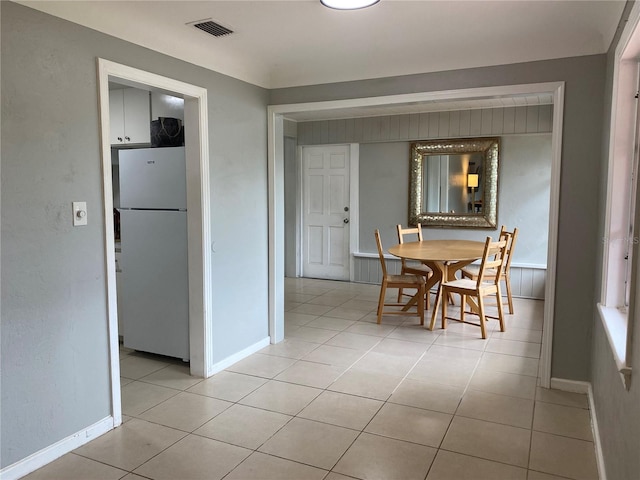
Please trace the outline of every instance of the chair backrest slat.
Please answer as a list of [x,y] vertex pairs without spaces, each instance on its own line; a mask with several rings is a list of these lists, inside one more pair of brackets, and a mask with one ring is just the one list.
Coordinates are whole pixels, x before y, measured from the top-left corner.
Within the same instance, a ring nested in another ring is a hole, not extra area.
[[506,259],[505,254],[508,242],[505,238],[495,242],[492,241],[491,237],[487,237],[486,240],[477,279],[477,286],[478,289],[483,282],[485,273],[488,269],[495,269],[495,278],[492,278],[496,284],[499,283],[502,277],[505,261]]
[[[416,241],[423,241],[423,237],[422,233],[421,224],[419,223],[413,228],[404,228],[398,223],[397,228],[398,240],[400,244],[403,244],[405,240],[404,236],[412,235],[416,235]],[[406,266],[406,259],[402,258],[401,261],[403,268]]]
[[507,231],[505,226],[502,226],[501,233],[501,240],[503,236],[508,240],[505,256],[506,254],[506,258],[505,265],[503,270],[505,275],[509,273],[514,250],[518,234],[518,228],[515,226],[512,232]]
[[422,224],[418,223],[415,228],[404,228],[399,224],[397,225],[398,239],[400,244],[404,243],[404,235],[417,235],[417,241],[422,241],[423,239],[421,225]]
[[375,232],[375,237],[380,261],[382,270],[382,274],[385,278],[387,275],[386,263],[385,261],[383,249],[380,237],[380,233],[378,229],[376,229]]

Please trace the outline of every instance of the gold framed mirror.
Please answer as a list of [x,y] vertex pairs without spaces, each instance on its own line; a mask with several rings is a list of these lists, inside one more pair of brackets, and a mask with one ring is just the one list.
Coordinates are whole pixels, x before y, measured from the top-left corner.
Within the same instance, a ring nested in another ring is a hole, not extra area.
[[431,226],[455,228],[463,227],[478,228],[496,228],[497,217],[499,147],[500,141],[499,137],[484,137],[420,141],[411,143],[410,164],[409,213],[409,225],[420,223],[425,226]]

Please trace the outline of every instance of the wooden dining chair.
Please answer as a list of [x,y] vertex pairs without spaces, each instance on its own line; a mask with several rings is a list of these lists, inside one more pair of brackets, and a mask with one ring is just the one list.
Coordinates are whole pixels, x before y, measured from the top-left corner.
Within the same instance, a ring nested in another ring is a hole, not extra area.
[[[499,239],[504,239],[508,241],[506,251],[506,259],[503,274],[503,279],[505,283],[509,311],[509,315],[514,313],[512,290],[510,276],[510,268],[514,250],[518,234],[518,228],[514,228],[511,232],[507,231],[504,225],[501,228]],[[479,265],[468,265],[461,270],[463,278],[468,278],[473,280],[477,279],[479,269]],[[495,275],[495,271],[491,270],[486,272],[484,277],[488,279]]]
[[[401,275],[410,274],[424,276],[425,281],[429,279],[433,273],[429,267],[421,263],[407,264],[406,259],[402,258],[401,261]],[[398,223],[397,228],[398,240],[401,245],[405,242],[407,236],[411,236],[415,235],[415,237],[411,238],[411,241],[423,241],[421,224],[419,222],[415,228],[404,228]],[[407,294],[403,293],[403,288],[398,288],[398,302],[402,301],[402,296]],[[425,298],[425,304],[426,308],[429,308],[430,304],[429,296],[427,291]]]
[[[377,323],[381,324],[382,315],[401,315],[418,316],[420,319],[420,325],[424,325],[424,309],[425,287],[425,281],[423,275],[407,274],[396,275],[388,274],[382,245],[379,230],[375,229],[375,236],[382,272],[382,280],[377,311]],[[393,306],[398,307],[407,305],[398,301],[397,303],[385,303],[385,296],[388,288],[409,288],[417,290],[416,295],[417,313],[409,311],[397,310],[384,310],[384,306]]]
[[[463,278],[441,283],[442,293],[461,294],[460,321],[477,325],[471,322],[465,322],[465,308],[468,300],[472,307],[471,313],[478,315],[482,338],[486,340],[486,318],[484,298],[488,296],[495,296],[498,309],[498,319],[500,323],[500,331],[505,332],[503,305],[501,299],[501,292],[500,283],[506,260],[506,250],[508,242],[505,238],[496,242],[492,241],[491,237],[487,237],[478,273],[475,279]],[[447,313],[447,302],[442,302],[442,327],[446,329]],[[493,269],[494,274],[488,277],[484,274]]]

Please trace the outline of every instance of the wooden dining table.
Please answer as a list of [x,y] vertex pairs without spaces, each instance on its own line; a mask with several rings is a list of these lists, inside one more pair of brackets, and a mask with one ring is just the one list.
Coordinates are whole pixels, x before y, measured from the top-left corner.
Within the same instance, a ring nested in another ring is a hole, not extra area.
[[[425,240],[414,242],[409,242],[392,246],[388,250],[392,255],[409,260],[419,261],[431,268],[433,274],[427,281],[425,286],[427,293],[433,286],[438,285],[435,304],[434,304],[430,326],[431,331],[434,327],[442,295],[441,283],[443,279],[450,281],[455,279],[456,272],[467,265],[481,258],[484,250],[485,242],[468,240]],[[408,303],[407,308],[416,301],[415,297]]]

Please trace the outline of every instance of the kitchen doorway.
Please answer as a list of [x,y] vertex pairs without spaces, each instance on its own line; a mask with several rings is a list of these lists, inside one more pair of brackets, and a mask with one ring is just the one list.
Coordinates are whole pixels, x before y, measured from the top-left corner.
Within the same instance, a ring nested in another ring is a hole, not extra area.
[[211,258],[209,246],[211,242],[210,222],[209,159],[207,97],[206,89],[102,59],[98,59],[98,73],[102,150],[105,233],[105,259],[107,267],[107,289],[112,408],[114,427],[122,424],[117,306],[113,202],[113,189],[111,173],[110,110],[109,99],[109,82],[113,81],[141,89],[157,91],[184,99],[185,128],[185,153],[187,176],[187,226],[189,298],[189,343],[191,376],[210,377],[210,363],[212,346],[209,333],[211,329]]

